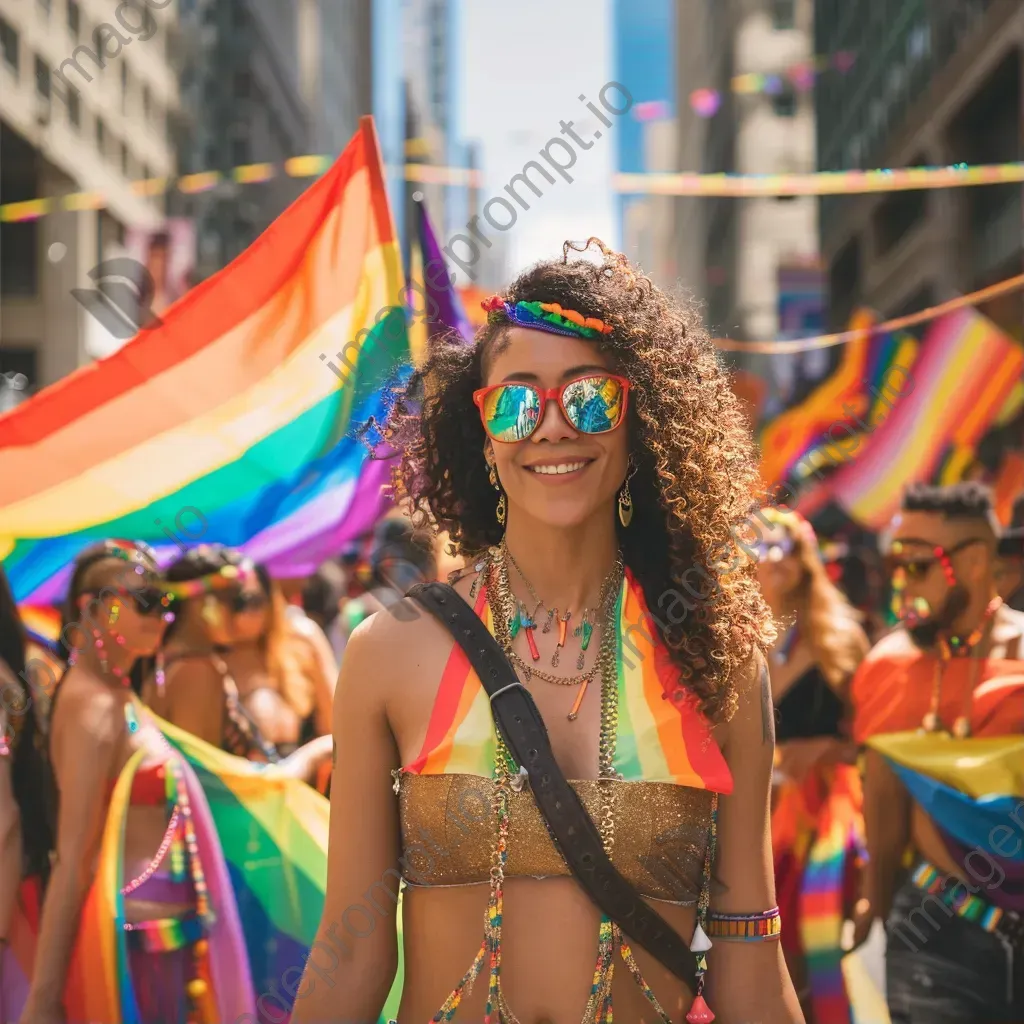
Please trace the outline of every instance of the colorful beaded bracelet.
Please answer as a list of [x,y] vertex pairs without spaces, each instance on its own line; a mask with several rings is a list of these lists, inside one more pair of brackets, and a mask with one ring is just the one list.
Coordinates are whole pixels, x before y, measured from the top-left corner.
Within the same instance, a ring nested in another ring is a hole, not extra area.
[[781,916],[778,906],[757,914],[729,914],[709,912],[707,933],[710,937],[726,940],[747,941],[768,940],[778,938],[781,933]]

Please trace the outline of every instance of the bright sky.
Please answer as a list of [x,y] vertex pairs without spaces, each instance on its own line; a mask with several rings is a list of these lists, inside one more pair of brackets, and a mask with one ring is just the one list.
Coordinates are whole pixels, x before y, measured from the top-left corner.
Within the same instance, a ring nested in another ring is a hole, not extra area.
[[[553,136],[562,138],[559,121],[574,121],[574,131],[593,146],[584,152],[576,145],[577,162],[568,172],[575,180],[568,184],[552,170],[556,183],[550,185],[534,172],[532,177],[544,191],[540,198],[523,188],[518,191],[530,204],[507,233],[512,274],[532,262],[561,254],[562,241],[595,235],[616,246],[610,177],[614,164],[614,127],[604,128],[579,98],[581,93],[603,111],[597,97],[603,85],[612,78],[610,42],[611,13],[609,0],[519,0],[513,5],[506,0],[463,0],[462,130],[466,139],[480,141],[485,182],[480,206],[495,195],[507,196],[503,187],[532,158],[547,166],[537,153]],[[608,97],[610,103],[621,102],[614,91]],[[551,148],[552,156],[560,154],[560,147]]]

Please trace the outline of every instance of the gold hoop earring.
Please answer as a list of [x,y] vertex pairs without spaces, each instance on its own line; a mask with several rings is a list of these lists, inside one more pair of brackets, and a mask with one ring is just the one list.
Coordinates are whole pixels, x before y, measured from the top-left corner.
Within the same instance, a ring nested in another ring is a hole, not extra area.
[[505,494],[502,490],[495,471],[494,465],[490,463],[489,470],[489,480],[492,485],[500,494],[496,510],[496,519],[499,525],[505,525],[507,514],[507,506]]
[[628,477],[620,491],[618,497],[618,513],[619,519],[623,527],[628,527],[631,521],[633,514],[633,504],[629,486]]

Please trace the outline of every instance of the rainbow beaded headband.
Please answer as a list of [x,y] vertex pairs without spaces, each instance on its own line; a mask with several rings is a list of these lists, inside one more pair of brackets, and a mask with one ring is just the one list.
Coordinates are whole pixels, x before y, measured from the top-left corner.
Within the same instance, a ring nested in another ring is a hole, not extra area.
[[164,589],[174,599],[183,600],[225,589],[242,586],[256,578],[255,567],[251,562],[245,561],[239,565],[230,564],[223,566],[215,572],[193,580],[177,582],[164,582]]
[[575,311],[564,309],[557,303],[525,302],[509,303],[500,296],[494,295],[481,302],[481,306],[488,314],[488,321],[493,323],[505,320],[522,326],[568,337],[579,337],[590,340],[611,333],[614,328],[599,319],[585,316]]

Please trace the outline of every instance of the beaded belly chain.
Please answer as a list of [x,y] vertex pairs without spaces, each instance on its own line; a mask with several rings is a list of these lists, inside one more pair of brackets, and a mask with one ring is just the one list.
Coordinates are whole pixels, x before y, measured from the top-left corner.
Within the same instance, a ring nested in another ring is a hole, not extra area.
[[[491,807],[497,827],[497,839],[490,867],[490,893],[486,911],[482,944],[468,971],[432,1019],[431,1024],[453,1021],[464,996],[469,994],[486,964],[489,982],[483,1024],[520,1024],[502,992],[501,980],[504,873],[508,857],[510,794],[522,790],[525,779],[498,733],[496,745]],[[663,1024],[673,1023],[642,975],[631,948],[619,927],[603,914],[598,929],[597,956],[588,1000],[581,1024],[613,1024],[612,996],[616,952]],[[618,721],[617,651],[616,609],[613,601],[602,625],[598,661],[601,678],[599,781],[614,781],[621,777],[614,767]],[[710,837],[705,856],[697,908],[698,921],[691,947],[697,955],[696,999],[686,1019],[692,1023],[713,1020],[701,997],[706,966],[706,951],[711,945],[704,930],[710,901],[710,878],[715,849],[717,793],[712,802]],[[487,596],[498,642],[509,654],[512,640],[507,625],[515,600],[510,591],[504,558],[492,558],[485,566]],[[610,858],[614,842],[615,786],[603,786],[599,827],[605,851]]]

